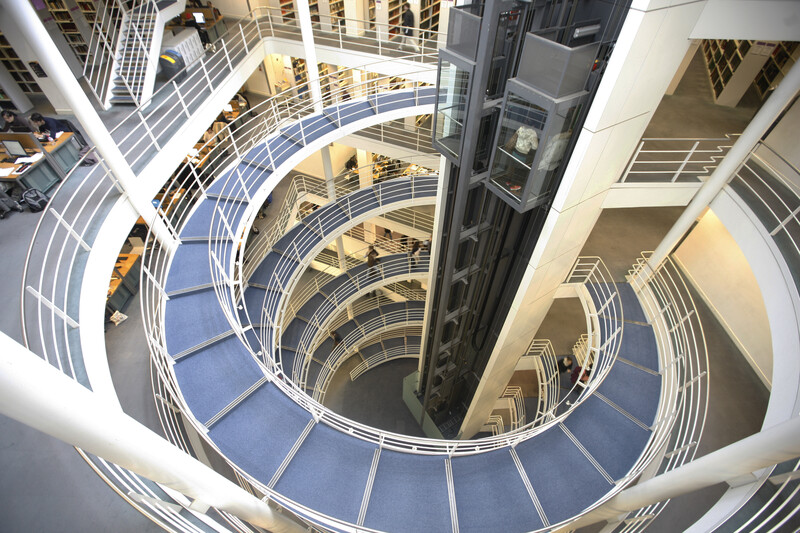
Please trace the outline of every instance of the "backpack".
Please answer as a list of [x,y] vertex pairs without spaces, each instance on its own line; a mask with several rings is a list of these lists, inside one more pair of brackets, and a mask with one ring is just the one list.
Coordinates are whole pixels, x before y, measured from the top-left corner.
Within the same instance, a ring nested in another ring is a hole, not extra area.
[[31,212],[40,212],[45,208],[48,202],[48,198],[40,191],[34,188],[29,188],[22,193],[21,200],[25,202],[29,207]]
[[85,146],[79,151],[79,157],[82,158],[81,166],[91,166],[96,165],[98,161],[94,155],[87,155],[91,147]]

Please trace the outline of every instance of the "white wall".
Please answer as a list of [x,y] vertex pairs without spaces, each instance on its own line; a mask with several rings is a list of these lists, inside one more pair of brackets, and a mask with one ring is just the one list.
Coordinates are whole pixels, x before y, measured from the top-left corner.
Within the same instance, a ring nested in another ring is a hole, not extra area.
[[[248,14],[249,11],[248,6],[248,2],[245,0],[212,0],[212,4],[219,10],[222,15],[229,17],[242,17]],[[251,0],[250,5],[254,8],[260,5],[265,5],[266,2],[255,0]]]
[[748,261],[737,243],[713,211],[709,209],[673,255],[694,286],[700,292],[707,304],[748,360],[764,383],[770,388],[772,380],[772,346],[770,326],[762,294]]
[[800,189],[800,177],[791,169],[790,165],[800,169],[800,152],[797,148],[798,141],[800,134],[800,101],[796,101],[787,111],[780,121],[769,134],[765,140],[766,145],[780,155],[779,157],[771,151],[762,147],[758,147],[757,154],[766,161],[785,177],[791,181]]
[[780,41],[800,41],[800,2],[793,0],[707,0],[706,5],[692,33],[692,38],[746,39]]

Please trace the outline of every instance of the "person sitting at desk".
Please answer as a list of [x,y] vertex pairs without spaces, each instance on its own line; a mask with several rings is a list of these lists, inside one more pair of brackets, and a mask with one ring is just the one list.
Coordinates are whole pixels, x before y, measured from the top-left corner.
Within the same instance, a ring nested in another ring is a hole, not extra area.
[[2,116],[4,122],[0,131],[5,132],[16,132],[25,133],[34,131],[33,127],[28,120],[23,117],[18,115],[12,111],[3,109]]
[[62,121],[49,117],[45,117],[39,113],[33,113],[30,117],[30,121],[38,130],[40,134],[49,136],[50,138],[55,139],[58,134],[66,131],[70,131],[70,128]]

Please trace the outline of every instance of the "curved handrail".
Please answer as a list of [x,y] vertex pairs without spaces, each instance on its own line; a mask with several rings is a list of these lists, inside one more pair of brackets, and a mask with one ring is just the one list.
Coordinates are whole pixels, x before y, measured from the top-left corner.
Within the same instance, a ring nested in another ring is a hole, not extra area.
[[558,370],[556,355],[549,340],[543,339],[534,339],[523,357],[532,358],[539,374],[539,391],[536,415],[533,420],[534,424],[551,420],[555,413],[558,405],[560,384],[560,374]]
[[[176,74],[149,98],[110,131],[132,168],[139,167],[153,154],[161,151],[164,143],[179,127],[187,116],[201,105],[200,99],[205,98],[208,91],[214,92],[219,84],[214,80],[236,68],[237,61],[241,61],[268,37],[299,39],[300,32],[295,19],[283,16],[284,10],[268,7],[257,7],[237,22],[215,42],[211,48]],[[417,62],[421,67],[428,63],[433,68],[437,60],[437,54],[434,48],[430,52],[409,54],[391,47],[385,47],[380,39],[376,39],[377,47],[373,50],[379,55],[387,55],[393,61],[404,59]],[[321,86],[326,88],[338,86],[340,78],[349,79],[351,69],[320,77]],[[281,98],[307,91],[307,84],[302,84],[279,93]],[[340,45],[350,44],[353,39],[339,39]],[[379,65],[388,60],[366,64],[362,68]],[[327,98],[336,91],[325,92]]]
[[[313,397],[322,404],[331,379],[343,362],[352,355],[352,349],[362,344],[363,339],[399,328],[417,327],[420,335],[424,314],[424,309],[403,309],[389,312],[361,324],[346,336],[342,340],[332,351],[319,373],[313,387]],[[302,384],[304,388],[309,388],[306,382],[309,360],[305,366]]]
[[[295,287],[286,304],[282,325],[284,329],[295,316],[302,306],[315,294],[319,292],[321,288],[343,272],[337,258],[336,265],[330,265],[324,269],[319,271],[310,279]],[[380,252],[392,254],[402,254],[408,252],[403,247],[401,243],[380,238],[373,233],[375,249]],[[347,265],[359,265],[365,263],[369,247],[365,244],[362,248],[345,255],[345,261]],[[372,232],[364,232],[369,235]]]
[[402,358],[419,358],[422,345],[408,344],[404,346],[392,348],[388,350],[384,350],[379,353],[367,358],[354,368],[350,373],[351,382],[355,380],[368,371],[386,362]]
[[[304,212],[298,208],[302,202],[311,202],[318,206],[320,201],[326,203],[330,200],[325,179],[302,175],[293,176],[276,222],[271,225],[269,230],[259,234],[249,242],[243,254],[243,270],[242,275],[244,279],[249,279],[263,258],[269,250],[292,226],[289,222],[299,223],[314,211]],[[359,184],[354,174],[367,171],[372,175],[374,167],[380,163],[373,163],[351,171],[345,171],[334,177],[334,186],[336,197],[344,196],[359,189]],[[407,174],[403,168],[399,167],[385,174],[384,180],[390,180]],[[412,176],[435,175],[436,172],[420,167],[417,171],[411,173]],[[425,218],[425,230],[432,231],[433,217],[429,216]],[[402,161],[413,161],[414,156],[404,157]],[[416,221],[399,220],[413,226]],[[314,197],[320,198],[318,202]],[[391,218],[398,221],[396,217]]]
[[[660,268],[649,279],[641,274],[649,271],[648,259],[652,252],[643,252],[641,257],[631,269],[628,276],[648,318],[653,324],[661,358],[663,381],[662,401],[653,428],[654,440],[637,463],[645,465],[651,463],[648,469],[652,473],[672,470],[694,459],[703,431],[707,413],[709,394],[707,349],[704,335],[694,302],[683,275],[671,258],[667,258]],[[664,501],[641,509],[628,518],[627,531],[642,531],[670,502]]]
[[[386,281],[385,273],[381,273],[381,269],[397,271],[391,278],[406,279],[420,276],[412,274],[411,257],[401,257],[382,262],[372,269],[365,269],[354,276],[350,276],[327,297],[335,303],[337,308],[347,305],[365,292],[373,288],[376,282],[382,283]],[[324,339],[324,332],[336,328],[333,324],[335,314],[329,312],[327,308],[320,308],[310,319],[302,334],[297,346],[298,357],[294,358],[294,367],[290,374],[288,369],[284,369],[284,373],[288,374],[291,378],[298,381],[301,387],[305,384],[305,377],[308,367],[308,360],[316,350]],[[425,273],[426,278],[430,266],[429,257],[423,256],[413,268]],[[351,292],[354,285],[357,292]]]

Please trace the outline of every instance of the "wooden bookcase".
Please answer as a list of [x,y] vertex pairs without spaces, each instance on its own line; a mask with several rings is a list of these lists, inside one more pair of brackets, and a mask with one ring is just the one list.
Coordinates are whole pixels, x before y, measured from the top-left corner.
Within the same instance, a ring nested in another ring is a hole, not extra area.
[[438,31],[439,26],[440,0],[421,0],[419,20],[419,28],[421,32],[426,30],[431,31]]
[[[88,52],[88,45],[83,34],[80,32],[75,20],[73,18],[73,14],[63,0],[47,0],[48,11],[52,16],[56,24],[82,65],[85,65]],[[79,10],[86,22],[90,25],[94,22],[96,15],[96,9],[94,3],[85,1],[77,2]]]
[[22,91],[27,94],[38,94],[43,92],[36,82],[33,76],[2,34],[0,34],[0,61],[5,67],[17,83]]
[[389,30],[390,35],[395,36],[400,36],[400,29],[396,26],[400,26],[402,22],[401,17],[401,7],[403,0],[389,0],[386,2],[388,11],[388,24],[396,27],[391,27]]
[[344,0],[330,0],[329,5],[330,13],[331,17],[336,17],[332,22],[336,28],[340,25],[340,20],[345,17]]
[[703,40],[702,49],[715,101],[719,105],[735,107],[773,52],[778,43],[766,41],[732,40]]
[[754,82],[756,90],[762,101],[769,94],[770,90],[780,82],[789,70],[800,57],[800,45],[796,42],[779,42],[774,49],[755,78]]

